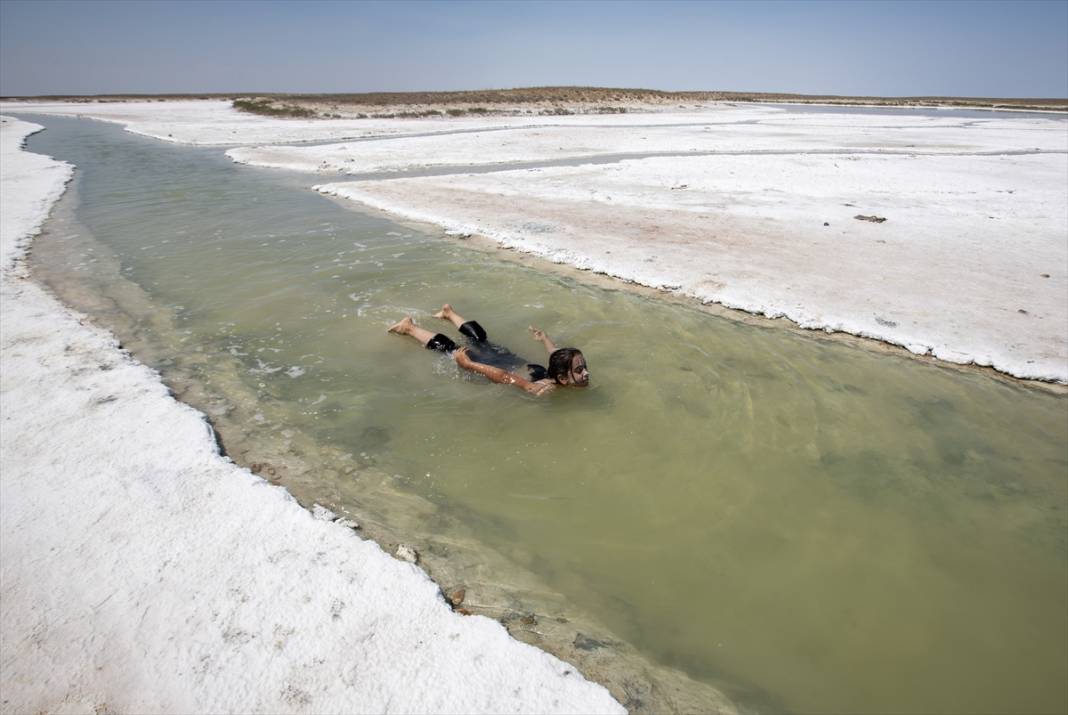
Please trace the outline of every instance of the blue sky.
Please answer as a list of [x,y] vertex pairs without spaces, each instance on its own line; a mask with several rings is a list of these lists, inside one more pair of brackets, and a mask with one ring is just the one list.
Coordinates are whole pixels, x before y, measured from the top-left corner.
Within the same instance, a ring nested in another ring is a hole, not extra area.
[[0,0],[0,95],[121,93],[274,92],[344,92],[468,89],[566,85],[902,96],[1068,97],[1068,0],[993,2],[805,2],[801,0],[769,2],[507,2],[376,2],[260,1]]

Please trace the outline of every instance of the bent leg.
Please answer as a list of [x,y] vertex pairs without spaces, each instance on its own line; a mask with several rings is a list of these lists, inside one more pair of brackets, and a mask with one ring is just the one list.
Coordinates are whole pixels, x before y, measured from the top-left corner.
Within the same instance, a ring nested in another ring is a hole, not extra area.
[[441,310],[435,313],[433,317],[450,321],[456,328],[460,328],[467,321],[454,310],[451,305],[446,303],[442,306]]
[[455,311],[450,304],[444,304],[439,312],[435,313],[434,317],[450,321],[462,334],[477,342],[485,342],[487,339],[487,335],[484,329],[475,321],[469,321],[464,318]]
[[436,336],[436,334],[428,330],[415,325],[411,316],[407,316],[400,321],[389,328],[388,332],[404,335],[408,335],[416,340],[425,347],[428,347],[431,342]]

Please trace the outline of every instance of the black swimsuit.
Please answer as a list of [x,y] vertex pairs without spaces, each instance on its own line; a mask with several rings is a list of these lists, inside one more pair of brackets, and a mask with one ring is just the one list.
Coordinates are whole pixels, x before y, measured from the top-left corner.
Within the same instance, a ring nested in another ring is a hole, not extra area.
[[[503,346],[488,341],[486,332],[477,321],[468,321],[459,326],[459,331],[468,338],[469,351],[474,361],[511,371],[527,368],[532,382],[549,377],[546,368],[535,364],[529,364],[522,358]],[[427,349],[448,353],[455,351],[458,347],[454,341],[444,334],[438,333],[431,338],[426,345]]]

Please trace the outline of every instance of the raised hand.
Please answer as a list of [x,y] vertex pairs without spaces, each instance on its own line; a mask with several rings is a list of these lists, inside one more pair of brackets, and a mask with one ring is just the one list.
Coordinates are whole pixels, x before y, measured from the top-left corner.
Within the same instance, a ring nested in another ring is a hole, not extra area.
[[469,367],[473,362],[468,353],[468,349],[466,347],[462,347],[453,352],[452,356],[456,363],[462,367]]
[[533,340],[542,343],[548,353],[551,353],[557,349],[554,343],[545,332],[540,329],[530,325],[527,329],[531,332]]

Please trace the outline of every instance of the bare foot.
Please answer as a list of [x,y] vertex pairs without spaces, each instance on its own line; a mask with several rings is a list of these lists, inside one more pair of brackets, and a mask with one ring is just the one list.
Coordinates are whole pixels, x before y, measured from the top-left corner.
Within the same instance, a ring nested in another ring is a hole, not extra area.
[[433,314],[433,317],[446,320],[451,320],[451,316],[453,312],[452,306],[447,303],[443,305],[441,310]]
[[400,321],[389,328],[387,332],[401,334],[407,334],[413,325],[412,316],[406,316]]

